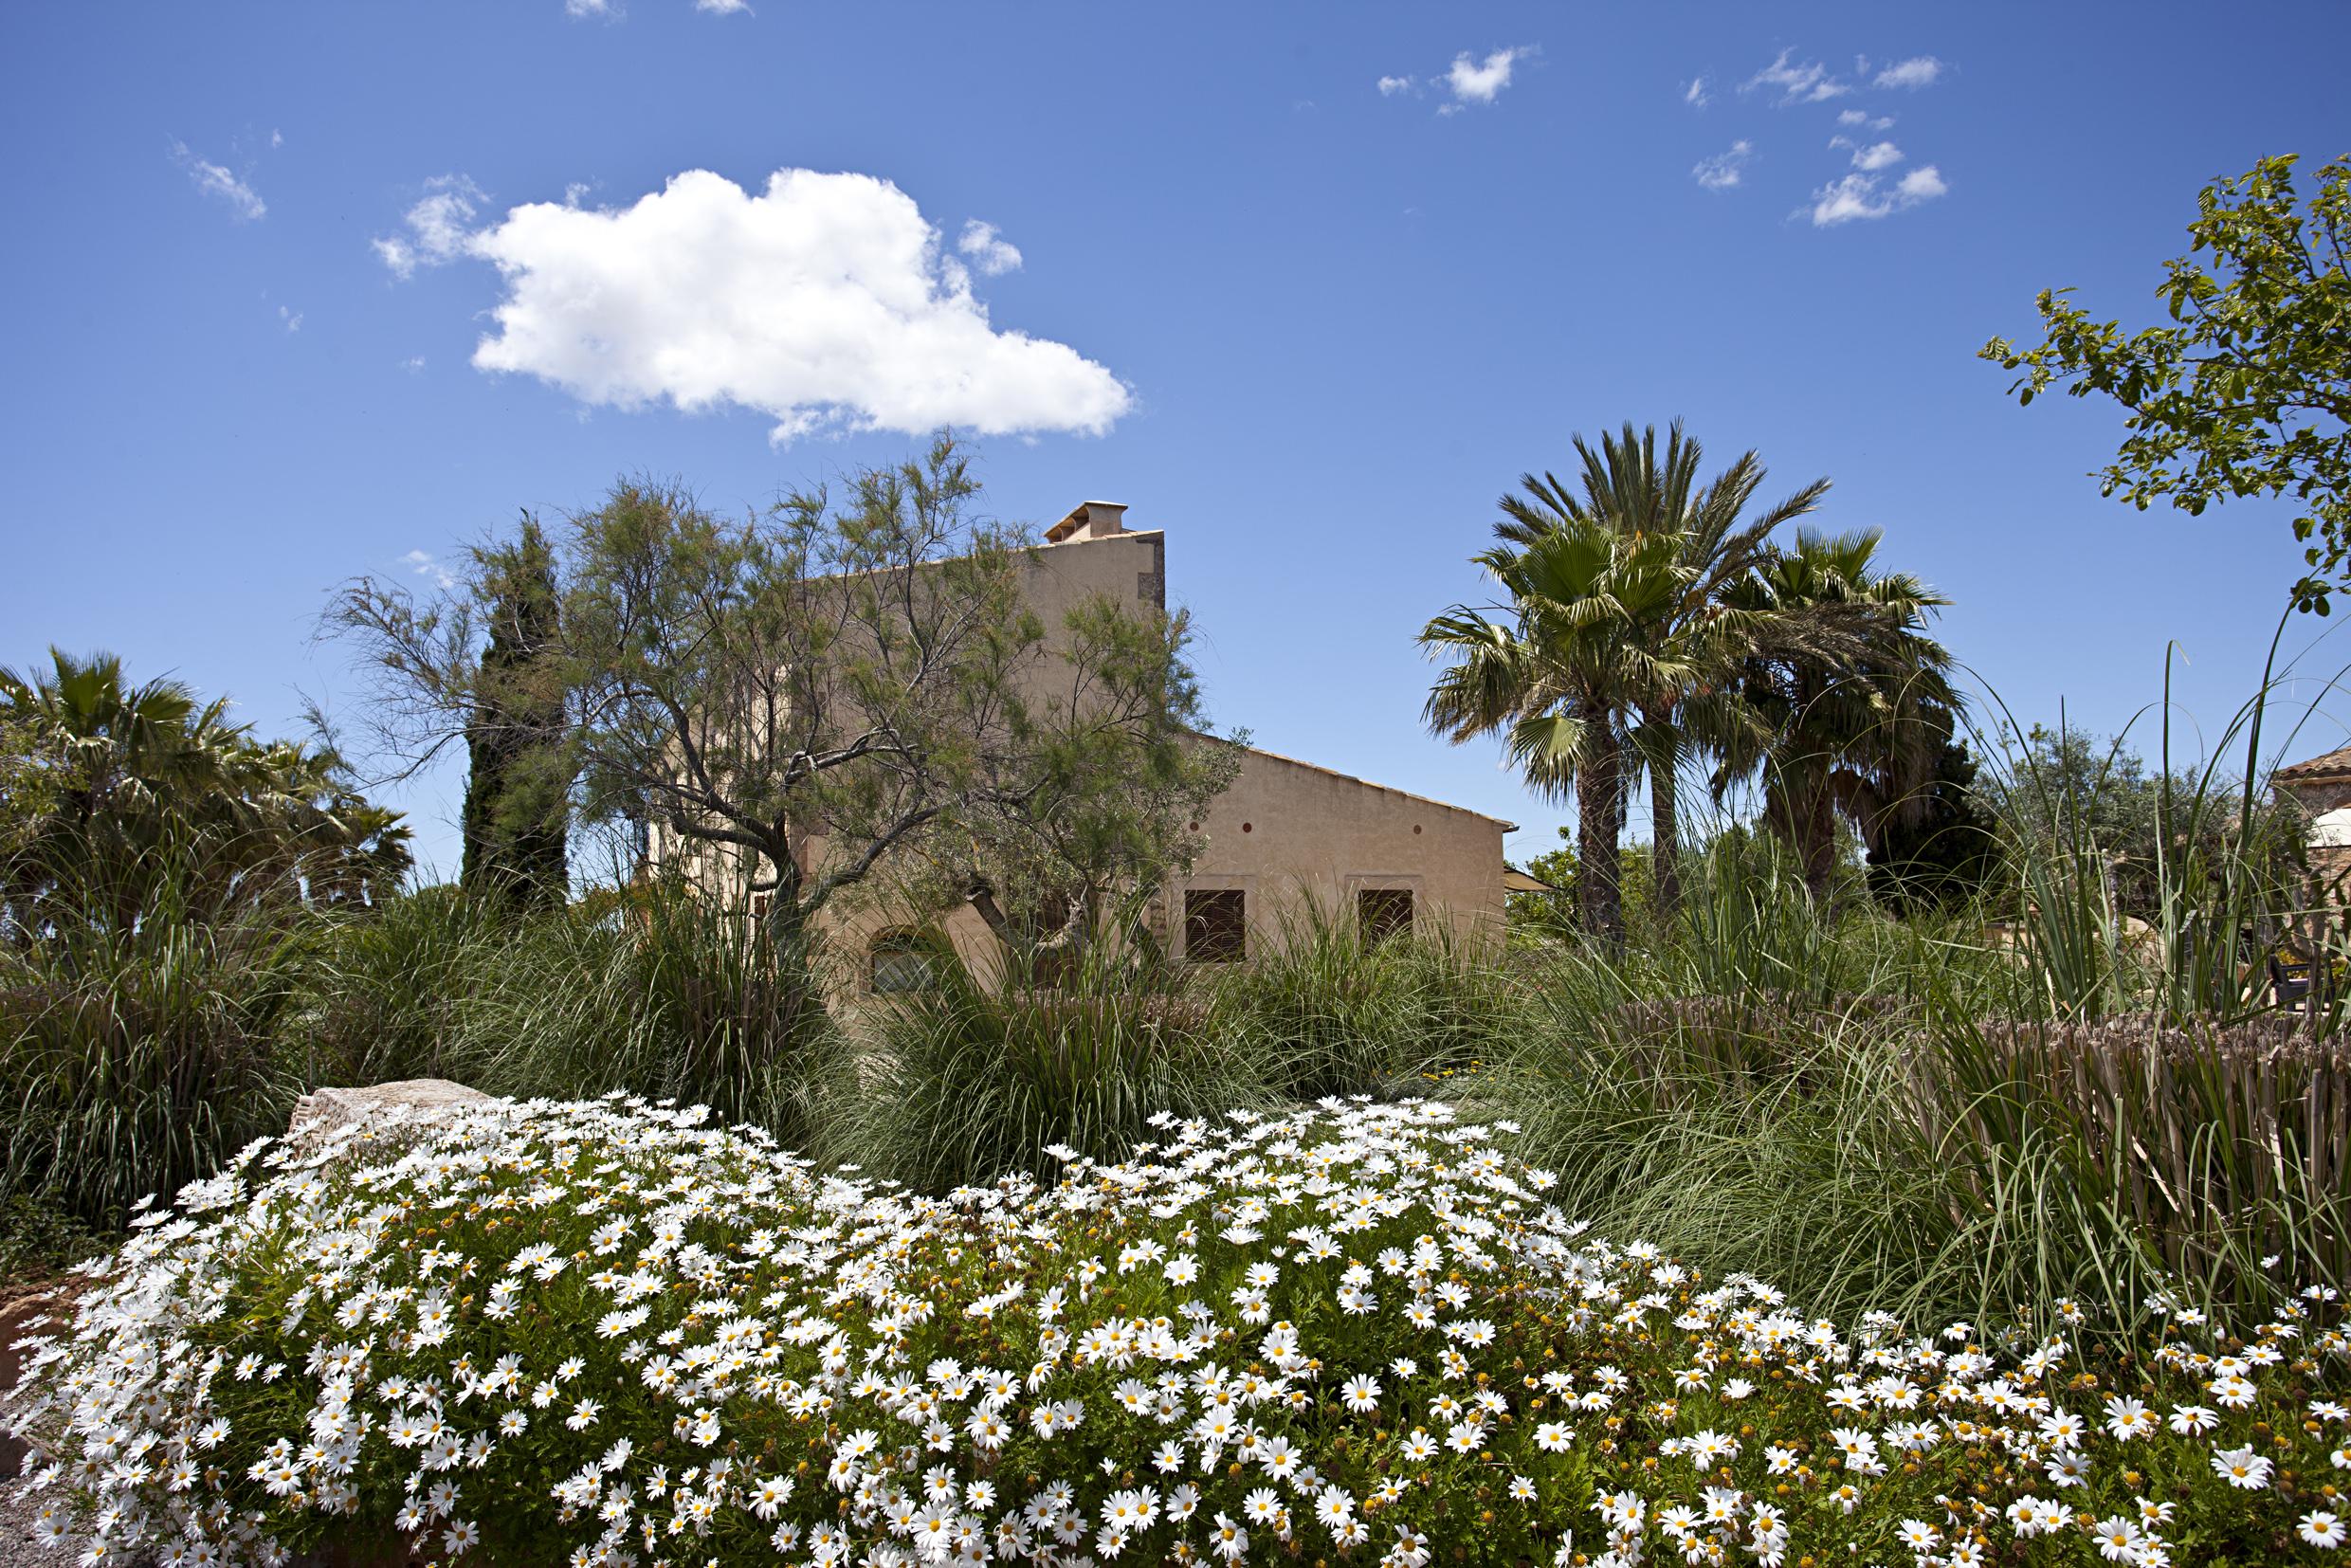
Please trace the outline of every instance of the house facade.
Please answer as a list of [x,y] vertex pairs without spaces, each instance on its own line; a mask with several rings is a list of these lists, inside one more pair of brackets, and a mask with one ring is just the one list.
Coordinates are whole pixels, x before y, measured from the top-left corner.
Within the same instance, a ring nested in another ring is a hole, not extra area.
[[[1462,941],[1500,941],[1504,911],[1504,837],[1512,823],[1264,750],[1245,746],[1236,777],[1195,827],[1204,847],[1189,875],[1165,889],[1146,917],[1172,956],[1197,964],[1242,962],[1267,951],[1310,912],[1358,921],[1368,935],[1444,930]],[[1166,537],[1162,531],[1128,529],[1122,505],[1088,501],[1053,525],[1024,566],[1023,597],[1048,628],[1059,628],[1066,612],[1102,594],[1141,611],[1164,611],[1167,595]],[[848,900],[826,918],[828,946],[851,973],[847,989],[885,992],[923,984],[935,943],[891,914],[885,899]],[[1006,957],[1002,944],[977,912],[964,905],[921,924],[944,937],[974,972],[992,975]]]
[[2321,887],[2329,890],[2343,886],[2344,872],[2351,871],[2351,746],[2278,770],[2272,776],[2273,790],[2294,802],[2309,821],[2309,855],[2312,869]]

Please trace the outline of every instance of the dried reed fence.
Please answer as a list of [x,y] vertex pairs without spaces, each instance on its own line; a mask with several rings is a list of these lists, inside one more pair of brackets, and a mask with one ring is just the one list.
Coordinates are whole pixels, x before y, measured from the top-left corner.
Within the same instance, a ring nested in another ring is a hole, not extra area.
[[1752,1121],[1811,1111],[1896,1119],[1912,1159],[1936,1171],[1955,1233],[1998,1237],[2004,1247],[2110,1258],[2109,1293],[2133,1302],[2169,1279],[2204,1304],[2251,1303],[2299,1282],[2351,1280],[2351,1038],[2310,1038],[2305,1020],[2289,1015],[2179,1026],[2147,1014],[2072,1022],[1989,1020],[1886,995],[1818,999],[1756,993],[1624,1002],[1598,1015],[1593,1044],[1604,1053],[1613,1094],[1630,1115],[1673,1119],[1741,1106]]
[[2105,1211],[2158,1251],[2165,1267],[2188,1279],[2211,1282],[2250,1270],[2280,1279],[2341,1280],[2351,1272],[2351,1041],[2311,1038],[2293,1016],[2272,1015],[2236,1023],[2172,1024],[2149,1015],[2075,1022],[1978,1022],[1936,1031],[1935,1048],[1913,1060],[1914,1097],[1930,1138],[1982,1188],[2014,1166],[2021,1151],[2045,1155],[2079,1204]]

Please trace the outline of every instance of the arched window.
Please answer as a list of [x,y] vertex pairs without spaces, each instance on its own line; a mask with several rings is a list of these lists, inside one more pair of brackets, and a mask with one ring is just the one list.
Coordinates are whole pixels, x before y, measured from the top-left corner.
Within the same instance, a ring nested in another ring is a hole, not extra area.
[[895,928],[879,933],[868,945],[870,989],[876,995],[913,993],[930,989],[936,981],[934,945],[924,939],[920,933],[907,928]]

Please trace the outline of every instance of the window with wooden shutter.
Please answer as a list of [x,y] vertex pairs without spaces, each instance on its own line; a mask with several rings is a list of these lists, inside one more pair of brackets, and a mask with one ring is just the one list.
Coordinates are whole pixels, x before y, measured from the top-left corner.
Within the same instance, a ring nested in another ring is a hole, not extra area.
[[1410,935],[1413,921],[1413,894],[1410,888],[1366,888],[1358,890],[1357,897],[1359,932],[1365,945],[1372,945],[1397,935]]
[[1245,959],[1247,945],[1246,892],[1236,889],[1191,889],[1185,893],[1184,957],[1194,962],[1233,962]]

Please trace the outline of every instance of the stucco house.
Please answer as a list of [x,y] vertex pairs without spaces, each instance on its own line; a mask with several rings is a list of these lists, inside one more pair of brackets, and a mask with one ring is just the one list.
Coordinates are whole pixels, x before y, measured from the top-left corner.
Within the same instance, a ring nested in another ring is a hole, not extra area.
[[2344,747],[2279,770],[2272,775],[2273,788],[2303,810],[2310,824],[2309,851],[2312,869],[2321,887],[2340,886],[2344,872],[2351,869],[2351,747]]
[[[1189,875],[1168,889],[1151,918],[1172,955],[1194,963],[1240,962],[1278,941],[1307,903],[1356,921],[1371,935],[1443,925],[1464,940],[1500,939],[1504,911],[1504,835],[1515,829],[1509,822],[1255,747],[1244,747],[1238,775],[1198,826],[1204,847]],[[1167,574],[1165,531],[1128,529],[1122,504],[1086,501],[1054,524],[1026,568],[1025,596],[1048,626],[1058,626],[1065,611],[1098,593],[1157,611],[1165,609]],[[873,990],[920,981],[921,961],[884,915],[863,910],[846,917],[835,941],[863,957],[860,982]],[[958,907],[937,924],[966,963],[985,971],[1000,960],[1001,946],[976,911]]]
[[[1467,941],[1500,939],[1504,911],[1504,837],[1514,824],[1259,748],[1246,747],[1234,780],[1196,827],[1205,847],[1189,875],[1166,890],[1146,916],[1172,955],[1194,963],[1244,962],[1277,942],[1307,903],[1358,921],[1370,935],[1442,926]],[[1087,501],[1053,525],[1024,565],[1024,598],[1048,627],[1060,627],[1066,612],[1097,595],[1109,595],[1139,610],[1164,611],[1167,580],[1165,533],[1127,528],[1122,504]],[[854,974],[854,989],[884,992],[923,983],[935,945],[872,901],[850,901],[825,920],[830,947]],[[965,905],[926,921],[975,972],[991,973],[1004,957],[1002,945],[977,912]]]

